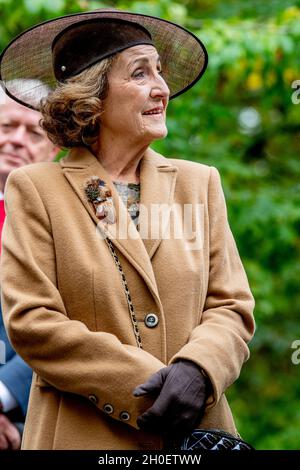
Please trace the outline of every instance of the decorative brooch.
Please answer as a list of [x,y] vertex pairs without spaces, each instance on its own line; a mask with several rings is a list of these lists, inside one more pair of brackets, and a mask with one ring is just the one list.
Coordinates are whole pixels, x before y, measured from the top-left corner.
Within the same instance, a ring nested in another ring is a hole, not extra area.
[[116,213],[114,205],[111,191],[106,185],[106,183],[97,176],[93,176],[85,183],[85,193],[88,199],[93,205],[96,213],[96,217],[100,220],[106,222],[113,225],[116,221]]

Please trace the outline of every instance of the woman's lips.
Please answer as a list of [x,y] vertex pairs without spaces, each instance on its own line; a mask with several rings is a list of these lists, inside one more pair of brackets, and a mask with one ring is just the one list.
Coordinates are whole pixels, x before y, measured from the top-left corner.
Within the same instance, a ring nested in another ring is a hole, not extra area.
[[157,107],[155,108],[151,108],[153,109],[144,112],[143,115],[160,115],[164,113],[164,108],[162,107]]

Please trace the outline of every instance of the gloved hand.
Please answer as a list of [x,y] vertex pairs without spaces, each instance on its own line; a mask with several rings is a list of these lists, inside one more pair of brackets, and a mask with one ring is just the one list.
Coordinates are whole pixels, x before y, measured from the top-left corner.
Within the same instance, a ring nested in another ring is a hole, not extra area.
[[150,377],[148,381],[135,388],[133,395],[138,397],[148,393],[158,395],[156,400],[152,406],[137,419],[137,423],[140,429],[156,432],[162,432],[169,435],[176,436],[183,436],[193,430],[203,415],[205,406],[205,402],[210,390],[210,382],[208,378],[202,374],[201,370],[194,362],[187,360],[181,360],[171,365],[161,369]]

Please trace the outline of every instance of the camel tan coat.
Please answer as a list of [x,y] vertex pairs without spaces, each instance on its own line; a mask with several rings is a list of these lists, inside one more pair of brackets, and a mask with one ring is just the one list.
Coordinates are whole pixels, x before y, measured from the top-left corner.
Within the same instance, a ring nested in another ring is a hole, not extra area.
[[[159,449],[163,446],[160,436],[140,431],[135,419],[153,403],[149,397],[134,398],[131,391],[159,369],[181,358],[192,360],[205,370],[213,385],[213,393],[209,398],[201,427],[220,428],[236,434],[235,426],[224,392],[238,378],[242,365],[249,355],[247,344],[254,332],[253,299],[227,220],[226,208],[218,172],[215,168],[192,162],[165,158],[149,148],[140,162],[141,204],[150,210],[140,215],[141,233],[137,232],[109,176],[96,158],[87,149],[77,148],[59,163],[43,163],[24,167],[13,172],[7,181],[6,196],[7,217],[3,237],[2,272],[2,299],[6,325],[13,347],[35,371],[22,447],[26,449]],[[105,241],[96,228],[98,222],[92,204],[85,198],[84,185],[91,176],[98,176],[111,187],[118,221],[108,229],[125,274],[135,309],[144,349],[137,348],[120,275]],[[169,228],[171,235],[183,204],[199,205],[202,216],[197,229],[204,242],[197,247],[186,237],[165,236]],[[162,205],[160,221],[152,219],[152,226],[157,229],[155,237],[142,236],[153,203]],[[135,234],[129,238],[114,236],[123,216]],[[144,321],[147,313],[155,313],[159,321],[157,327],[149,328]],[[129,412],[129,419],[124,422],[124,416],[123,410]]]

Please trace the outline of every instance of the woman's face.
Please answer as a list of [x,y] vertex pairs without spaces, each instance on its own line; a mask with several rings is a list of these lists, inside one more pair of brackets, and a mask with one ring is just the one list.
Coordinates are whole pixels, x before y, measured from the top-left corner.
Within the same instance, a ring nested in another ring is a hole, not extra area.
[[[108,73],[109,88],[108,95],[103,104],[103,113],[101,117],[101,133],[107,131],[112,135],[135,142],[140,141],[147,144],[154,140],[163,138],[167,135],[166,118],[166,110],[168,103],[170,91],[162,76],[161,66],[157,50],[152,45],[138,45],[121,52]],[[147,113],[153,109],[153,114]]]

